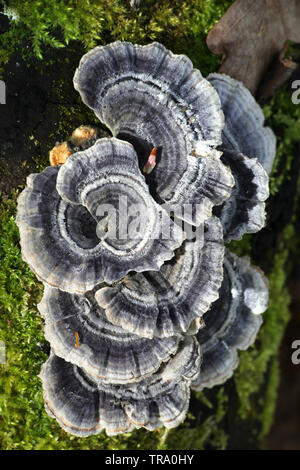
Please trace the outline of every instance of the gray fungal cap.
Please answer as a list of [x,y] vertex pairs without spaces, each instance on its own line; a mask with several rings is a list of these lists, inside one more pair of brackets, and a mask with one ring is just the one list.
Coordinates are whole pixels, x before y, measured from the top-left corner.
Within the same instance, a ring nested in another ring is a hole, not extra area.
[[215,148],[222,143],[221,136],[224,120],[218,95],[211,84],[203,78],[200,72],[194,69],[191,62],[186,56],[173,54],[158,43],[142,46],[119,41],[109,45],[97,47],[82,57],[74,78],[74,86],[80,93],[83,100],[110,130],[114,136],[131,142],[137,150],[142,167],[153,147],[157,147],[157,166],[147,179],[157,200],[171,205],[198,204],[202,207],[197,218],[193,209],[186,216],[188,222],[198,225],[211,215],[212,207],[221,203],[228,198],[234,183],[229,169],[223,165]]
[[85,371],[70,363],[65,361],[52,353],[50,357],[43,366],[40,374],[43,384],[44,399],[46,404],[46,410],[51,417],[55,417],[59,423],[67,432],[79,436],[86,436],[100,433],[104,428],[107,434],[111,435],[130,431],[136,428],[144,427],[150,431],[163,426],[170,428],[174,427],[184,420],[188,408],[190,392],[190,382],[198,376],[201,358],[198,343],[192,338],[187,338],[182,345],[178,354],[157,372],[138,384],[118,385],[105,385],[101,382],[95,382]]
[[205,327],[196,334],[203,353],[203,360],[199,377],[192,383],[192,388],[199,391],[206,387],[210,388],[224,382],[231,377],[239,362],[237,350],[245,350],[254,342],[262,322],[262,314],[268,306],[268,284],[263,274],[257,267],[250,265],[248,258],[239,258],[227,250],[224,260],[224,278],[218,299],[204,316]]
[[233,239],[240,240],[244,233],[254,233],[262,229],[265,224],[265,201],[269,195],[269,179],[267,173],[256,158],[249,158],[236,151],[224,150],[222,157],[222,161],[229,166],[235,179],[235,184],[230,197],[223,205],[219,213],[224,232],[224,239],[227,243]]
[[89,291],[86,295],[72,294],[45,285],[43,298],[38,307],[45,320],[45,337],[50,343],[55,354],[83,369],[96,380],[102,380],[103,382],[120,384],[138,381],[153,373],[177,351],[180,337],[174,337],[150,340],[139,336],[127,333],[119,327],[113,325],[106,320],[104,312],[94,299],[93,293]]
[[205,222],[202,234],[197,236],[193,241],[186,240],[173,259],[162,266],[159,272],[150,272],[135,274],[130,274],[123,280],[113,286],[103,287],[98,290],[95,295],[96,299],[104,310],[106,316],[109,321],[132,333],[151,338],[156,337],[168,337],[188,331],[193,321],[204,314],[208,309],[213,301],[217,299],[222,280],[222,269],[224,249],[222,238],[222,228],[218,218],[212,217]]
[[222,138],[223,146],[230,150],[235,150],[251,158],[257,158],[268,174],[270,174],[275,156],[276,152],[276,138],[272,130],[264,125],[265,118],[261,108],[247,88],[240,82],[224,74],[212,73],[206,78],[218,92],[225,117],[225,126],[222,133]]
[[[74,154],[60,167],[49,167],[40,174],[29,175],[27,186],[19,197],[17,223],[19,227],[23,257],[40,279],[53,286],[69,292],[83,293],[102,282],[111,282],[121,279],[130,271],[158,270],[164,261],[173,257],[173,250],[181,245],[184,235],[181,229],[169,219],[168,213],[153,200],[138,167],[136,154],[131,144],[115,139],[99,139],[96,144],[84,151]],[[123,215],[118,205],[122,197],[130,209],[138,207],[143,216],[141,231],[133,236],[129,233],[128,218],[124,223],[128,233],[123,237],[113,231],[105,234],[105,227],[111,223],[113,228],[120,231],[120,224],[116,214]],[[100,219],[99,211],[103,209],[112,211]],[[163,237],[167,229],[170,235],[168,239]]]

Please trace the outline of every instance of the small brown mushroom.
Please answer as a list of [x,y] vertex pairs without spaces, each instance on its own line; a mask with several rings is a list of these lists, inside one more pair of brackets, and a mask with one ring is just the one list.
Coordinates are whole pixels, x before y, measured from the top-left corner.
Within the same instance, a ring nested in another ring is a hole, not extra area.
[[73,131],[71,138],[72,143],[77,146],[82,146],[86,145],[89,141],[91,139],[96,139],[98,134],[98,132],[96,128],[89,126],[81,125]]
[[49,153],[49,158],[51,166],[54,166],[65,163],[66,161],[72,153],[72,151],[69,146],[67,142],[62,142],[64,143],[57,143]]

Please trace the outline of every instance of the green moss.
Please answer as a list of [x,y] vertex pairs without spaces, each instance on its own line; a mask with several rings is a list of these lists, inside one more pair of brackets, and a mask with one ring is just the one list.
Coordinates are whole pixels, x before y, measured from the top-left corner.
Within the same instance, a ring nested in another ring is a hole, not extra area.
[[235,241],[236,240],[231,241],[229,245],[228,244],[228,249],[233,252],[238,256],[250,256],[252,247],[251,243],[253,238],[254,237],[250,234],[245,234],[242,239],[243,240]]
[[[11,54],[22,45],[22,53],[25,58],[34,55],[41,59],[46,48],[52,47],[63,48],[72,41],[79,41],[87,51],[96,45],[120,39],[143,44],[156,40],[160,41],[176,52],[188,51],[196,66],[200,63],[205,73],[215,70],[220,59],[213,55],[208,56],[205,41],[206,34],[217,21],[232,2],[232,0],[159,0],[144,0],[138,9],[129,8],[129,0],[90,0],[87,5],[86,0],[29,0],[25,2],[21,0],[10,0],[9,7],[18,18],[10,20],[12,25],[9,31],[0,35],[0,67],[7,63]],[[0,5],[7,5],[6,0],[0,0]]]
[[275,132],[277,139],[277,152],[270,179],[270,194],[274,195],[278,192],[283,181],[291,179],[291,173],[290,175],[293,151],[293,147],[300,142],[300,106],[297,106],[292,103],[292,93],[289,93],[284,87],[274,96],[269,104],[265,105],[263,109],[266,118],[266,122]]
[[[194,397],[197,398],[202,405],[203,413],[200,411],[199,415],[196,417],[189,413],[187,419],[179,428],[170,430],[166,440],[166,449],[178,449],[182,450],[195,449],[205,449],[208,444],[211,448],[222,450],[226,448],[228,436],[221,424],[226,412],[228,401],[228,397],[223,388],[219,388],[216,395],[216,403],[212,404],[206,396],[204,392],[193,392]],[[211,414],[205,418],[202,417],[206,409],[211,410]]]
[[264,396],[264,400],[261,413],[261,420],[262,426],[261,428],[260,439],[263,444],[264,439],[268,434],[273,423],[276,404],[277,398],[277,391],[280,381],[280,377],[279,362],[277,357],[275,357],[271,364],[270,369],[266,391]]
[[[288,240],[285,240],[282,244],[281,250],[275,255],[273,267],[269,276],[270,288],[270,301],[268,310],[263,314],[264,324],[260,331],[256,344],[248,350],[240,353],[240,365],[234,376],[236,387],[240,402],[239,411],[240,416],[245,419],[253,412],[253,406],[251,402],[252,395],[259,391],[263,384],[265,377],[266,370],[271,359],[276,359],[278,351],[286,324],[289,318],[289,304],[290,300],[287,288],[285,287],[286,275],[286,264],[288,257],[288,251],[285,244]],[[270,395],[270,389],[267,393]]]

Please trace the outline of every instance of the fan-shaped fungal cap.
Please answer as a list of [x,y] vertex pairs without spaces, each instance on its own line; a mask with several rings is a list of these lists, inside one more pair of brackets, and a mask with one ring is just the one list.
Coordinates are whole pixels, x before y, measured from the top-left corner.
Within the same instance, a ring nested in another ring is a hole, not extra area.
[[40,375],[43,385],[43,392],[46,411],[50,417],[55,417],[62,428],[69,433],[79,436],[87,436],[100,433],[105,428],[108,435],[116,434],[130,431],[134,429],[133,425],[128,419],[118,400],[104,392],[99,392],[96,383],[74,365],[65,361],[52,353],[50,357],[42,367]]
[[186,203],[203,205],[202,218],[187,221],[198,224],[211,215],[211,206],[221,203],[229,196],[233,182],[230,172],[219,160],[219,154],[213,149],[221,143],[221,133],[224,123],[218,95],[210,84],[204,79],[199,71],[194,69],[191,62],[186,56],[173,54],[158,43],[142,46],[119,41],[109,45],[97,47],[82,57],[74,78],[74,86],[79,91],[84,102],[93,109],[98,117],[112,132],[114,136],[132,142],[139,155],[143,167],[152,148],[157,147],[157,166],[148,178],[158,201],[178,205]]
[[[44,294],[41,302],[38,307],[45,320],[45,337],[50,343],[56,355],[82,368],[97,380],[112,383],[129,383],[138,381],[158,370],[162,362],[169,360],[177,351],[179,341],[179,337],[174,337],[151,340],[127,333],[119,327],[111,324],[105,318],[104,312],[94,299],[93,292],[85,295],[70,294],[45,285]],[[78,335],[78,344],[74,335]]]
[[207,387],[209,388],[222,383],[231,377],[238,364],[238,357],[237,350],[245,350],[254,342],[258,331],[262,323],[262,313],[266,310],[268,303],[268,284],[262,272],[256,266],[251,266],[248,258],[239,258],[227,250],[224,260],[224,278],[218,299],[204,317],[205,327],[198,332],[197,337],[203,352],[203,359],[200,376],[192,383],[192,388],[199,391]]
[[[103,281],[110,282],[120,279],[129,271],[158,270],[162,263],[173,256],[173,250],[181,244],[184,237],[183,231],[169,219],[168,215],[151,197],[136,162],[136,155],[133,148],[129,143],[112,139],[99,139],[95,145],[82,152],[73,154],[62,167],[49,167],[40,174],[32,175],[27,179],[27,187],[19,196],[17,221],[20,231],[23,258],[40,279],[65,291],[83,293]],[[116,214],[127,224],[133,221],[133,231],[136,229],[134,215],[130,210],[138,207],[143,214],[143,226],[132,235],[130,226],[126,225],[127,232],[124,237],[120,234],[121,227]],[[112,227],[118,230],[117,234],[105,233],[105,226],[110,215],[112,216]],[[107,217],[102,218],[102,234],[95,223],[103,216],[102,209],[111,211]],[[123,219],[125,208],[120,206],[120,202],[128,205],[129,218]],[[170,238],[163,238],[167,230]],[[63,199],[59,196],[56,185]]]
[[254,233],[262,229],[265,223],[265,206],[264,202],[269,195],[269,180],[266,172],[256,158],[249,158],[236,151],[224,150],[222,157],[222,161],[230,167],[235,179],[235,184],[230,197],[223,205],[220,211],[220,219],[222,223],[224,232],[224,238],[227,242],[233,239],[240,240],[244,233]]
[[257,158],[269,175],[271,171],[276,152],[276,138],[272,130],[268,127],[264,127],[264,123],[265,119],[261,108],[247,88],[240,82],[224,74],[212,73],[207,78],[217,91],[221,100],[222,109],[225,116],[225,126],[223,130],[222,139],[224,147],[230,150],[235,150],[244,154],[251,158]]
[[151,338],[155,336],[164,337],[176,335],[187,331],[195,318],[200,317],[207,311],[211,303],[217,299],[219,290],[222,280],[222,267],[224,250],[222,238],[222,230],[220,222],[216,217],[211,217],[204,225],[203,238],[198,235],[194,241],[186,240],[173,259],[162,266],[159,272],[148,272],[137,274],[130,274],[118,284],[100,289],[95,293],[96,300],[105,310],[105,314],[109,321],[133,333]]
[[151,399],[169,392],[173,388],[174,384],[177,384],[183,380],[188,381],[195,380],[198,376],[200,371],[201,355],[200,345],[194,336],[185,336],[180,344],[176,354],[170,358],[168,362],[163,363],[159,369],[153,374],[146,377],[141,381],[128,384],[124,384],[118,385],[105,383],[102,381],[97,382],[98,388],[111,393],[115,396],[121,399]]
[[99,433],[104,428],[109,435],[126,432],[136,428],[144,427],[151,430],[164,426],[171,428],[177,426],[185,417],[188,408],[190,383],[199,373],[200,359],[198,343],[190,338],[182,345],[179,353],[170,362],[163,366],[161,371],[154,374],[139,384],[131,384],[122,386],[110,385],[103,385],[101,381],[97,383],[81,369],[52,354],[42,368],[40,376],[43,383],[44,397],[48,414],[57,419],[59,423],[66,431],[79,436],[86,436]]

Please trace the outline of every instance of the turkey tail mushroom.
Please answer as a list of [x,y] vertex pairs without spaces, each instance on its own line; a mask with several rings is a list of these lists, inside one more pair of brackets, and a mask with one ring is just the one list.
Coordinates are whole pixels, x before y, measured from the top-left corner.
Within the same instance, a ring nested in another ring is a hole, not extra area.
[[265,224],[265,201],[269,195],[269,179],[267,173],[256,158],[249,158],[236,151],[224,150],[222,157],[222,161],[229,166],[236,182],[229,199],[225,201],[219,211],[219,216],[223,226],[225,243],[233,240],[240,240],[245,233],[253,233],[257,232],[263,228]]
[[221,101],[221,105],[225,116],[225,124],[222,135],[223,146],[230,150],[235,150],[242,153],[250,158],[257,158],[268,174],[270,174],[276,153],[276,138],[273,131],[268,127],[264,126],[265,119],[262,109],[250,92],[243,84],[243,83],[224,74],[214,73],[208,75],[207,80],[211,83],[218,93]]
[[224,75],[212,74],[206,80],[186,56],[174,54],[158,43],[142,46],[118,41],[109,45],[96,47],[83,56],[74,77],[74,85],[83,99],[114,137],[99,138],[105,131],[80,125],[66,145],[54,150],[63,151],[63,158],[54,152],[52,163],[63,163],[28,177],[26,187],[19,196],[16,222],[19,228],[22,256],[44,286],[44,295],[38,307],[45,321],[45,334],[52,348],[51,356],[42,367],[41,374],[46,411],[69,433],[79,436],[88,436],[105,430],[111,436],[143,427],[149,430],[175,427],[184,420],[189,406],[190,389],[200,390],[222,383],[230,377],[238,364],[238,350],[247,348],[255,341],[268,301],[268,286],[263,274],[246,259],[225,251],[224,242],[260,230],[265,224],[265,201],[268,196],[268,176],[274,159],[276,141],[273,132],[265,126],[262,110],[246,88],[240,83]]
[[[173,257],[175,249],[180,246],[185,236],[181,229],[169,219],[167,212],[152,199],[138,167],[136,154],[131,144],[115,139],[104,138],[88,149],[74,154],[61,167],[49,167],[40,174],[31,175],[27,181],[27,186],[19,197],[18,206],[17,223],[19,227],[23,257],[28,263],[39,278],[50,285],[69,292],[82,293],[92,289],[101,282],[113,282],[122,278],[130,271],[159,270],[163,262]],[[111,214],[111,229],[104,233],[100,229],[100,224],[107,221]],[[140,230],[131,222],[138,208]],[[130,218],[123,217],[127,206]],[[121,222],[124,230],[124,236],[115,230],[121,230]],[[168,239],[163,236],[167,229],[170,235]],[[104,212],[108,211],[109,215],[104,218]],[[120,208],[120,202],[126,206]]]
[[166,337],[186,333],[195,319],[202,316],[208,309],[213,301],[217,299],[222,280],[222,269],[224,250],[221,224],[217,218],[213,217],[204,223],[203,236],[199,236],[193,241],[185,241],[182,247],[178,249],[173,259],[163,265],[159,272],[150,272],[134,274],[130,274],[118,284],[100,288],[95,294],[96,300],[103,309],[108,320],[129,332],[150,338],[156,337]]
[[144,46],[118,41],[109,45],[96,47],[83,56],[74,77],[74,85],[81,95],[82,99],[111,131],[114,136],[131,142],[138,153],[142,168],[145,164],[152,147],[159,149],[159,157],[150,179],[153,193],[158,201],[172,205],[193,204],[202,204],[199,219],[188,218],[188,222],[198,225],[205,219],[210,217],[213,206],[221,203],[228,198],[234,183],[230,171],[220,161],[220,152],[215,151],[216,146],[222,143],[221,134],[224,124],[224,119],[218,95],[211,84],[192,65],[191,61],[184,55],[174,55],[160,44],[155,43]]
[[86,436],[100,433],[104,428],[109,436],[130,431],[136,428],[144,427],[149,430],[153,430],[165,426],[169,428],[175,427],[183,421],[188,409],[190,393],[190,382],[199,375],[201,357],[197,340],[188,337],[181,346],[178,354],[167,363],[158,371],[138,384],[114,385],[106,385],[101,382],[97,382],[83,370],[72,364],[52,354],[43,366],[40,375],[43,385],[44,398],[49,416],[56,418],[59,423],[67,432],[79,436]]
[[[88,374],[96,380],[102,380],[102,382],[119,384],[137,382],[158,370],[162,363],[168,361],[170,357],[176,354],[180,340],[179,336],[152,340],[128,333],[107,321],[103,310],[96,302],[91,292],[85,295],[71,294],[45,285],[43,299],[37,307],[45,320],[45,337],[50,343],[55,354],[85,370]],[[81,344],[77,345],[74,338],[75,331]]]
[[231,377],[239,362],[237,350],[246,350],[254,342],[262,322],[262,314],[268,307],[268,283],[262,272],[257,267],[250,265],[248,258],[239,258],[227,250],[224,260],[224,278],[218,299],[204,316],[205,326],[196,335],[203,352],[203,360],[201,368],[201,375],[192,383],[192,388],[199,391],[206,387],[210,388],[216,385],[221,384]]

